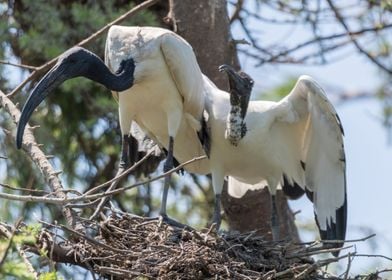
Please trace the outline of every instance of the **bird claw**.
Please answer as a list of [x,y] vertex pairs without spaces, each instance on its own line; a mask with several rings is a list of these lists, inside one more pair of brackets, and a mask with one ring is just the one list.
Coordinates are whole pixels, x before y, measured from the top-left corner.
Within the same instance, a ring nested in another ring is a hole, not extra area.
[[160,214],[159,219],[161,223],[164,223],[170,226],[185,229],[190,230],[194,230],[193,228],[188,225],[184,224],[181,223],[171,218],[170,218],[165,214]]

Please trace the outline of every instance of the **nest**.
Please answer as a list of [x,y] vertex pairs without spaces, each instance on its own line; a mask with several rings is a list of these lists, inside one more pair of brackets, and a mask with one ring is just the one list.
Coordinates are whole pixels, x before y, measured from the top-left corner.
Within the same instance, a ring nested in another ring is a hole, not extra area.
[[211,228],[204,231],[198,231],[188,228],[182,229],[169,226],[157,219],[153,220],[122,213],[114,215],[99,224],[95,224],[98,230],[94,238],[85,236],[76,242],[66,241],[66,247],[72,247],[73,258],[81,265],[102,276],[112,279],[327,279],[338,279],[329,277],[320,268],[336,260],[335,258],[317,262],[308,257],[311,255],[323,250],[314,248],[312,254],[301,244],[294,244],[290,242],[275,242],[267,241],[262,237],[256,235],[256,231],[245,234],[234,233],[218,234]]

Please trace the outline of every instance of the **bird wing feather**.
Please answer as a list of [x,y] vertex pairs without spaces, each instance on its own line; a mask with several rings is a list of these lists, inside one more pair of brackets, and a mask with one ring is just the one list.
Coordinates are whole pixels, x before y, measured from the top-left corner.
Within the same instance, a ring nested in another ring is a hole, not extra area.
[[346,168],[343,138],[344,134],[340,120],[333,106],[326,96],[322,88],[309,76],[301,76],[290,94],[283,99],[278,105],[286,109],[284,114],[281,116],[281,120],[290,123],[296,124],[300,123],[302,125],[296,125],[302,141],[301,159],[305,164],[305,177],[306,189],[312,192],[315,216],[319,227],[322,239],[336,239],[343,240],[345,237],[347,213],[346,184]]
[[198,121],[200,121],[204,107],[205,98],[203,84],[203,76],[199,66],[194,52],[191,46],[186,41],[176,34],[171,32],[172,33],[166,33],[161,36],[161,50],[167,65],[177,88],[184,100],[184,111],[194,117]]

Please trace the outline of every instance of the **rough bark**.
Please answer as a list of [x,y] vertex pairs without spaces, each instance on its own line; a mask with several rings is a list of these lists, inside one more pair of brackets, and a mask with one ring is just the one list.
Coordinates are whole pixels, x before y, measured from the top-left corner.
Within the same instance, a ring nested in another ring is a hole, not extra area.
[[231,37],[229,20],[226,8],[226,0],[205,1],[183,0],[169,0],[170,10],[167,19],[172,24],[173,30],[186,39],[194,48],[199,63],[202,70],[209,78],[213,80],[218,87],[223,88],[227,88],[227,82],[226,75],[222,75],[218,70],[218,66],[225,63],[238,67],[239,65],[235,47],[231,42]]
[[[231,229],[240,231],[241,232],[246,232],[254,230],[258,230],[260,235],[266,236],[269,240],[272,240],[272,236],[270,223],[271,215],[271,198],[268,190],[266,187],[259,190],[249,190],[240,198],[236,198],[229,195],[225,187],[222,196],[222,203],[225,213],[226,219]],[[288,205],[287,200],[282,191],[278,191],[277,196],[277,200],[278,214],[280,222],[280,228],[281,238],[284,239],[289,238],[296,241],[300,241],[297,229],[294,222],[294,216]]]
[[[229,17],[227,11],[227,4],[225,0],[204,1],[184,0],[169,0],[169,13],[166,20],[172,25],[173,30],[182,36],[191,44],[195,51],[198,61],[203,72],[219,87],[223,89],[227,88],[227,81],[225,76],[218,71],[218,66],[224,63],[233,65],[239,69],[239,64],[235,46],[232,42],[231,38]],[[271,212],[270,197],[267,189],[251,191],[241,198],[231,198],[225,190],[222,197],[222,202],[227,221],[231,229],[242,232],[257,229],[261,229],[259,234],[270,236],[270,216]],[[283,194],[278,195],[279,216],[281,224],[281,233],[282,237],[290,237],[293,239],[298,239],[298,234],[294,222],[294,217]]]

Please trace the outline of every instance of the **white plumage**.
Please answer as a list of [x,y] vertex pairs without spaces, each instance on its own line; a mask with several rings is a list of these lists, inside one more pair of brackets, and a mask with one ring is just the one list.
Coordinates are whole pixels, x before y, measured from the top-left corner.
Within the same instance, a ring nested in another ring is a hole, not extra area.
[[[165,29],[149,27],[136,27],[112,26],[109,31],[106,43],[105,60],[107,65],[114,71],[119,68],[120,62],[131,57],[135,61],[134,84],[130,89],[119,93],[114,93],[115,98],[119,101],[120,126],[123,134],[129,133],[132,121],[136,122],[150,137],[163,147],[168,148],[169,135],[174,137],[174,156],[178,161],[183,162],[204,154],[203,149],[197,136],[204,106],[204,97],[202,75],[192,48],[186,41],[176,34]],[[204,174],[208,173],[208,163],[205,159],[184,167],[189,171]],[[182,145],[176,143],[187,143]]]
[[[112,26],[109,31],[106,45],[105,60],[108,67],[117,74],[110,73],[99,58],[84,49],[77,48],[67,53],[59,62],[40,82],[31,94],[23,110],[17,138],[20,147],[24,127],[33,111],[46,96],[48,91],[67,79],[82,75],[101,83],[113,91],[119,103],[120,126],[124,137],[130,132],[133,121],[160,146],[170,151],[174,148],[174,158],[181,162],[206,154],[198,137],[201,131],[203,111],[208,114],[207,129],[211,144],[204,143],[204,147],[210,147],[210,159],[200,161],[186,167],[188,171],[200,174],[211,173],[216,199],[214,221],[220,224],[220,196],[225,176],[231,176],[243,184],[267,183],[273,198],[279,186],[288,185],[308,191],[314,203],[314,208],[322,239],[344,239],[346,227],[346,196],[345,163],[341,124],[333,107],[318,84],[309,76],[301,76],[290,94],[279,102],[251,101],[245,98],[240,105],[231,104],[236,94],[249,95],[251,90],[250,77],[238,74],[226,67],[232,89],[239,85],[246,86],[227,93],[219,89],[201,72],[191,46],[183,39],[169,30],[150,27],[134,27]],[[167,182],[160,213],[166,214]],[[127,147],[123,144],[122,161],[127,155]]]
[[[343,142],[343,133],[340,122],[334,109],[317,83],[310,76],[301,76],[291,92],[279,102],[255,101],[250,101],[245,121],[248,131],[235,147],[225,138],[226,120],[230,110],[229,95],[217,89],[210,82],[206,82],[208,95],[207,110],[209,114],[209,125],[211,133],[211,148],[210,163],[215,193],[221,193],[224,177],[231,176],[240,182],[251,185],[264,181],[269,188],[272,195],[276,193],[277,188],[284,183],[283,176],[285,176],[291,186],[295,183],[313,193],[314,210],[317,217],[320,230],[326,232],[337,224],[343,227],[340,234],[335,234],[334,239],[344,239],[346,213],[338,213],[341,208],[346,208],[345,162]],[[234,180],[230,180],[231,188],[233,188]]]

